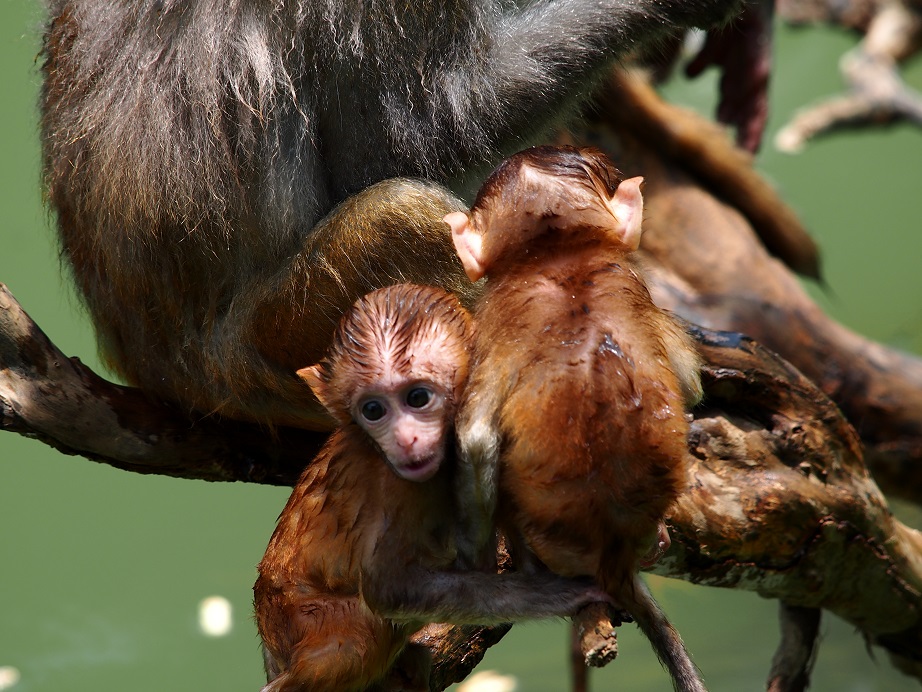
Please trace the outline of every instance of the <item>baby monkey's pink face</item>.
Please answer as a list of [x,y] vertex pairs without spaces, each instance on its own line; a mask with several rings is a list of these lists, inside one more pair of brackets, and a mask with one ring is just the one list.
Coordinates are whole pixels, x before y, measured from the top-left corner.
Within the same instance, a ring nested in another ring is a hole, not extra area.
[[352,391],[349,407],[352,419],[374,440],[394,472],[406,480],[421,482],[431,479],[437,472],[445,459],[452,436],[457,394],[466,375],[468,354],[464,343],[444,325],[433,323],[428,328],[417,332],[407,342],[393,338],[380,342],[374,358],[374,373],[363,378],[364,382]]
[[388,339],[367,350],[361,362],[339,362],[334,365],[334,383],[342,385],[342,401],[336,405],[337,397],[329,395],[330,386],[320,380],[318,365],[298,372],[315,390],[323,402],[334,413],[341,410],[370,436],[393,471],[403,479],[418,482],[428,481],[437,473],[446,456],[452,433],[456,403],[455,390],[462,386],[459,380],[466,376],[467,353],[460,343],[435,329],[409,346],[398,340]]
[[309,385],[318,399],[341,424],[356,423],[371,438],[387,463],[397,475],[409,481],[424,482],[435,476],[453,445],[453,425],[457,399],[467,378],[472,336],[470,317],[456,297],[439,288],[400,284],[377,290],[361,298],[341,321],[328,355],[321,363],[298,371],[298,375]]
[[358,392],[352,410],[353,418],[375,441],[395,473],[407,480],[420,482],[428,480],[436,474],[445,458],[453,411],[446,391],[437,382],[414,378],[395,377],[383,379],[368,389]]

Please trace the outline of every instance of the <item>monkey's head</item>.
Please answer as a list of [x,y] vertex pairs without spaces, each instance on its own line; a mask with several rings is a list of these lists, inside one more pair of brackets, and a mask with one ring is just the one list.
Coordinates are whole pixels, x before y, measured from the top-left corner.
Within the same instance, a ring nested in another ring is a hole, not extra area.
[[617,243],[626,251],[636,250],[640,240],[643,201],[640,189],[642,178],[624,179],[609,158],[597,149],[565,146],[540,146],[525,150],[508,158],[490,175],[481,188],[469,214],[454,212],[444,218],[451,228],[455,247],[469,278],[474,281],[488,274],[497,261],[503,262],[526,251],[530,243],[551,231],[562,238],[580,234],[584,237],[590,233]]
[[399,284],[374,291],[359,299],[340,321],[327,356],[317,365],[299,370],[298,374],[311,388],[321,403],[342,425],[353,421],[367,433],[395,472],[406,480],[427,481],[435,475],[453,444],[453,423],[459,397],[467,378],[472,338],[472,320],[455,296],[439,288],[406,284]]

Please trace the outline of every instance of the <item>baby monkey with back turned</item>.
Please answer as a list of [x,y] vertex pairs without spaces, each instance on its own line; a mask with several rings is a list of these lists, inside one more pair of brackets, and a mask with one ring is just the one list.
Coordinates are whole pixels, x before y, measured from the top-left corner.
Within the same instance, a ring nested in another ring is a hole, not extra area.
[[298,372],[340,425],[300,479],[280,517],[261,564],[254,589],[256,618],[269,682],[263,692],[357,692],[361,690],[428,690],[426,658],[421,650],[407,646],[410,635],[429,621],[486,624],[572,614],[605,596],[590,580],[575,580],[548,573],[503,575],[455,570],[458,559],[455,542],[454,423],[456,407],[467,376],[472,333],[469,316],[456,297],[441,289],[403,284],[381,289],[361,298],[342,319],[325,360]]
[[461,487],[475,487],[473,507],[484,502],[485,514],[468,513],[473,544],[487,540],[496,485],[499,490],[497,522],[554,573],[567,576],[590,575],[638,623],[682,692],[697,692],[706,689],[681,640],[637,574],[641,560],[655,558],[669,541],[662,519],[687,484],[686,404],[700,397],[699,358],[690,337],[671,316],[654,305],[631,254],[640,243],[642,208],[641,178],[624,179],[603,153],[591,149],[536,147],[509,158],[486,180],[468,216],[461,212],[447,215],[461,262],[472,281],[488,276],[486,290],[475,312],[477,331],[470,381],[456,425],[463,471],[474,473]]

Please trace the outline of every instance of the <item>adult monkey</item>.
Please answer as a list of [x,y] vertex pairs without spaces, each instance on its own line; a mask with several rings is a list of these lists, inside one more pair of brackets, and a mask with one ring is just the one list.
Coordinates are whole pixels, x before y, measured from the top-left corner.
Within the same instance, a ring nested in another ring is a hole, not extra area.
[[45,39],[42,114],[45,181],[58,220],[65,256],[92,315],[104,355],[126,380],[190,410],[270,423],[322,428],[329,425],[320,407],[294,375],[295,369],[320,358],[338,318],[361,293],[398,280],[437,284],[459,293],[470,292],[441,217],[463,206],[439,185],[391,178],[408,175],[457,186],[470,169],[487,165],[546,130],[576,105],[603,69],[644,42],[692,26],[708,27],[730,17],[738,0],[539,0],[518,3],[495,0],[321,0],[297,3],[280,0],[52,0]]

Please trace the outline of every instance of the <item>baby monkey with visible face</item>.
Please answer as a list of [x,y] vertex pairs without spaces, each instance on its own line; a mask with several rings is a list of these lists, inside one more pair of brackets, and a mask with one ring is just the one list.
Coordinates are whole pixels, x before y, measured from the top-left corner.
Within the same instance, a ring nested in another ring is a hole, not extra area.
[[499,490],[497,521],[516,543],[517,536],[543,564],[561,576],[592,575],[619,606],[627,610],[649,639],[681,691],[699,691],[705,688],[681,641],[636,573],[642,560],[655,559],[668,543],[663,517],[686,486],[688,424],[685,417],[686,404],[700,397],[699,358],[690,338],[669,314],[655,307],[632,255],[640,240],[643,205],[639,178],[624,179],[602,152],[587,149],[540,147],[524,151],[503,163],[484,184],[470,212],[447,215],[458,253],[471,280],[488,276],[487,288],[475,313],[477,331],[470,383],[457,423],[463,472],[472,471],[473,504],[486,503],[484,515],[468,514],[473,545],[483,542],[488,534],[496,484]]
[[427,622],[492,623],[574,614],[583,606],[606,596],[588,580],[573,580],[548,573],[503,575],[452,570],[458,561],[455,539],[455,465],[453,427],[457,403],[467,377],[472,333],[470,317],[454,296],[438,288],[397,284],[362,297],[342,319],[327,357],[320,364],[298,371],[340,425],[300,479],[280,517],[261,564],[254,590],[256,615],[269,683],[263,691],[357,692],[361,690],[427,690],[428,661],[420,649],[406,646],[411,634]]

